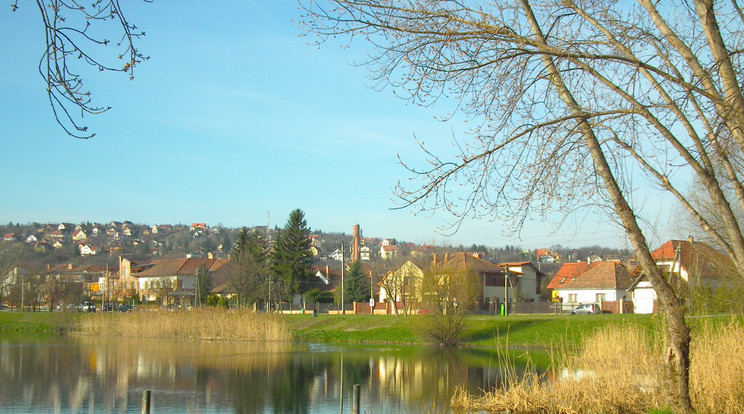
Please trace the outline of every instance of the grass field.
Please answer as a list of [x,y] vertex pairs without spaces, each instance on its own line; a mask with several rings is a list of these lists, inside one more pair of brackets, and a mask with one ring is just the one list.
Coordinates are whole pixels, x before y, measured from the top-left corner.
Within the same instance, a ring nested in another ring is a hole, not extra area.
[[[657,318],[650,315],[582,315],[578,316],[560,315],[515,315],[505,317],[483,316],[472,316],[466,317],[461,343],[470,346],[503,346],[508,342],[511,346],[530,347],[578,346],[582,339],[601,327],[612,326],[636,325],[653,332]],[[420,322],[424,316],[415,316],[323,315],[316,317],[305,315],[287,315],[287,320],[296,340],[310,342],[355,342],[406,343],[416,344],[424,343]]]
[[[510,345],[520,347],[537,347],[544,348],[580,346],[583,339],[593,335],[599,328],[632,326],[641,328],[654,337],[661,328],[661,317],[657,315],[516,315],[503,317],[489,316],[467,316],[461,341],[462,345],[482,347]],[[425,316],[343,315],[320,315],[316,317],[306,315],[282,315],[294,340],[306,342],[379,343],[425,344],[421,321]],[[2,311],[0,315],[0,333],[62,334],[80,331],[84,321],[93,315],[81,313],[39,312],[16,312]],[[694,333],[705,323],[723,325],[731,321],[730,315],[703,317],[689,317],[688,321]],[[223,329],[239,328],[240,324],[231,324],[227,321]]]
[[82,314],[72,312],[68,313],[54,312],[20,312],[2,311],[0,314],[0,334],[48,334],[52,335],[61,334],[65,334],[76,328]]

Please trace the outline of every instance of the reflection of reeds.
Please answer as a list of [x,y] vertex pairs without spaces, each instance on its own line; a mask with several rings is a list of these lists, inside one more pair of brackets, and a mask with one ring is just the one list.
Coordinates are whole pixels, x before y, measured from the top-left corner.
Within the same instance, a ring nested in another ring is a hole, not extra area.
[[189,311],[146,311],[123,313],[102,313],[87,315],[81,320],[78,333],[89,335],[98,335],[149,338],[170,338],[204,340],[249,341],[254,340],[283,341],[292,340],[291,332],[283,319],[274,315],[262,314],[245,310],[194,309]]
[[192,369],[206,369],[227,370],[235,372],[265,371],[286,364],[293,343],[286,341],[279,342],[261,341],[176,341],[158,340],[155,344],[151,339],[139,338],[113,338],[84,336],[76,338],[84,354],[89,353],[85,360],[95,362],[100,373],[121,377],[123,370],[133,369],[132,376],[144,369],[150,374],[162,371],[173,370],[175,366],[188,366]]
[[[556,354],[553,368],[547,377],[540,379],[534,370],[521,377],[505,381],[503,388],[488,391],[481,396],[474,396],[461,389],[457,390],[452,399],[453,406],[464,411],[508,411],[514,413],[555,413],[612,412],[643,413],[666,405],[666,396],[662,387],[662,365],[660,344],[652,342],[641,327],[628,326],[604,328],[587,340],[576,355]],[[713,328],[707,325],[693,337],[692,349],[691,382],[693,404],[700,413],[744,413],[744,327],[732,321],[728,326]]]

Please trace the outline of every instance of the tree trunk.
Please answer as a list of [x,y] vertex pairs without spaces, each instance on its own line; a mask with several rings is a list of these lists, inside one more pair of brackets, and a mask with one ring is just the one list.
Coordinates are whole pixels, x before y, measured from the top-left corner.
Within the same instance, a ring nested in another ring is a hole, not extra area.
[[[661,310],[665,317],[666,326],[665,331],[666,346],[665,355],[665,378],[669,392],[671,409],[676,413],[693,413],[689,390],[689,347],[690,341],[689,330],[684,319],[684,310],[673,289],[663,277],[653,258],[634,214],[620,188],[599,142],[585,114],[564,82],[560,73],[551,56],[544,54],[542,59],[551,81],[569,110],[576,117],[580,131],[592,155],[595,168],[622,224],[631,241],[641,268],[652,284],[661,304]],[[522,6],[536,39],[540,44],[547,45],[545,38],[533,13],[528,0],[521,0]]]

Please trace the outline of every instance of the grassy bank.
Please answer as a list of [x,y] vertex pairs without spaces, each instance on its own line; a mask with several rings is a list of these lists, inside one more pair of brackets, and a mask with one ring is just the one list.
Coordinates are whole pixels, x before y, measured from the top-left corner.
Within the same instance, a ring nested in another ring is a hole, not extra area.
[[[129,313],[99,313],[93,314],[49,312],[0,312],[0,333],[64,334],[68,333],[99,334],[139,337],[177,337],[220,340],[253,340],[264,336],[275,339],[291,336],[294,340],[308,342],[424,344],[422,316],[346,315],[266,315],[245,311],[207,309],[187,312],[165,312],[145,311]],[[461,341],[462,345],[483,347],[508,345],[519,347],[539,347],[543,348],[564,347],[575,348],[581,346],[583,339],[592,336],[597,330],[607,327],[638,327],[652,335],[660,331],[660,317],[651,315],[517,315],[505,317],[483,316],[467,316]],[[721,327],[730,321],[731,316],[688,317],[694,335],[705,323]]]
[[[649,315],[592,315],[580,316],[558,315],[517,315],[508,317],[474,316],[466,317],[461,343],[470,346],[489,346],[504,345],[508,342],[511,346],[530,347],[579,346],[581,340],[601,327],[634,325],[653,331],[655,318]],[[286,319],[296,340],[311,342],[352,342],[404,343],[417,344],[424,343],[422,316],[415,316],[323,315],[316,317],[305,315],[287,315]]]
[[81,314],[77,313],[43,312],[16,312],[4,311],[0,313],[0,334],[21,334],[50,335],[65,334],[77,328]]

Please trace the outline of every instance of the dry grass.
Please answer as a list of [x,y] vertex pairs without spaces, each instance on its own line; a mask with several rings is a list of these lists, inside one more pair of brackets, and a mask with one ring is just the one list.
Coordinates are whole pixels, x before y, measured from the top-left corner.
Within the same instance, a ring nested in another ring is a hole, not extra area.
[[[644,413],[667,406],[666,397],[662,389],[661,348],[650,340],[643,328],[630,326],[625,328],[612,327],[598,330],[575,355],[555,354],[553,368],[541,378],[534,371],[520,379],[516,378],[499,389],[488,392],[481,396],[473,396],[459,389],[453,397],[453,406],[462,411],[508,412],[513,413]],[[691,382],[693,405],[699,413],[744,413],[744,328],[732,321],[727,327],[707,327],[693,337],[692,351]]]
[[146,311],[122,313],[100,313],[87,315],[82,319],[78,333],[88,335],[99,335],[146,338],[157,338],[203,340],[248,341],[287,341],[293,338],[285,321],[279,317],[246,310],[226,310],[215,308],[213,309],[196,309],[188,311]]
[[713,326],[706,324],[694,339],[691,347],[692,361],[690,370],[692,395],[694,406],[699,412],[708,413],[744,413],[744,328],[733,321],[724,326]]

